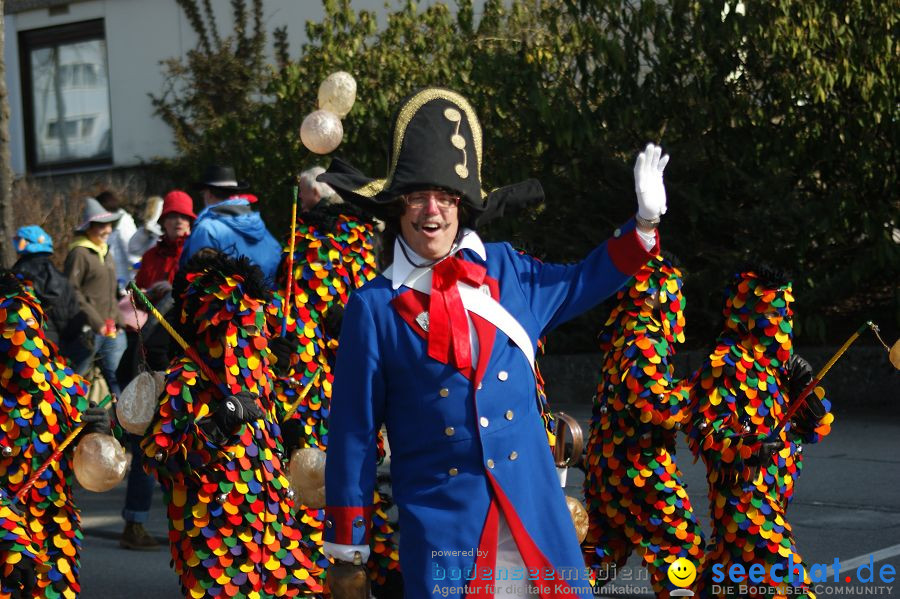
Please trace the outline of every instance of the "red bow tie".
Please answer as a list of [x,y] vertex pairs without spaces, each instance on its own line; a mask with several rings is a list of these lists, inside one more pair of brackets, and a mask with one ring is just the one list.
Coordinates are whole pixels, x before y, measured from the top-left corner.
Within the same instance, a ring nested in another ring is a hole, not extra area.
[[454,365],[460,369],[471,367],[472,359],[467,315],[456,282],[461,282],[474,287],[480,286],[485,279],[486,269],[482,266],[453,256],[437,264],[432,271],[432,288],[430,297],[428,341],[428,356],[450,365],[451,347]]

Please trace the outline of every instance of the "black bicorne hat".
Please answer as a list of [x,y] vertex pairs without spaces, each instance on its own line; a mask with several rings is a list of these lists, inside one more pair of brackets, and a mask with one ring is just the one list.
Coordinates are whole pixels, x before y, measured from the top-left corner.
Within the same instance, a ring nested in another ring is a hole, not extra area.
[[393,118],[391,133],[391,151],[387,176],[383,179],[372,179],[338,158],[334,158],[328,170],[316,179],[332,186],[342,198],[383,219],[388,215],[387,205],[395,201],[398,195],[425,188],[442,188],[459,193],[468,210],[469,220],[463,225],[475,227],[503,214],[508,206],[544,200],[543,191],[539,181],[531,179],[486,193],[482,190],[480,178],[482,162],[482,131],[477,117],[469,102],[460,94],[447,89],[431,87],[421,90],[406,98]]

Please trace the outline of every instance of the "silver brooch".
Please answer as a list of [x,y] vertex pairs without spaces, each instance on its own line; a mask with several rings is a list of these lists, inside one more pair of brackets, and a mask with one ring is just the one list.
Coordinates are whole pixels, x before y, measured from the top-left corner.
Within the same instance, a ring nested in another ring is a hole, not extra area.
[[429,316],[428,312],[422,312],[416,316],[416,322],[421,326],[423,330],[427,332],[429,328]]

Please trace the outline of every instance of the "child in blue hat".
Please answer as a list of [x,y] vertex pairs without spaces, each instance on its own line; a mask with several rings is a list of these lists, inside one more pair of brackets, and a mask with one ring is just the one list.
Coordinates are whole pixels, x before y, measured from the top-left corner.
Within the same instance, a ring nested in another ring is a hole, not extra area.
[[19,258],[11,270],[31,283],[46,315],[45,326],[45,336],[58,346],[60,354],[74,364],[90,354],[90,350],[84,343],[82,329],[86,322],[85,316],[79,305],[76,294],[69,281],[52,263],[53,241],[51,236],[38,225],[27,225],[19,228],[12,240]]

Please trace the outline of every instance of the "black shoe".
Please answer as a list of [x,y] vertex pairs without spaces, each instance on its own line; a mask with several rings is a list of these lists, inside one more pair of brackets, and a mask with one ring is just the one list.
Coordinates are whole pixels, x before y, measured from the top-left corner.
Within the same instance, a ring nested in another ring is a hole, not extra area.
[[122,548],[134,550],[141,550],[150,551],[159,549],[159,544],[145,529],[141,523],[137,523],[127,522],[119,543]]

